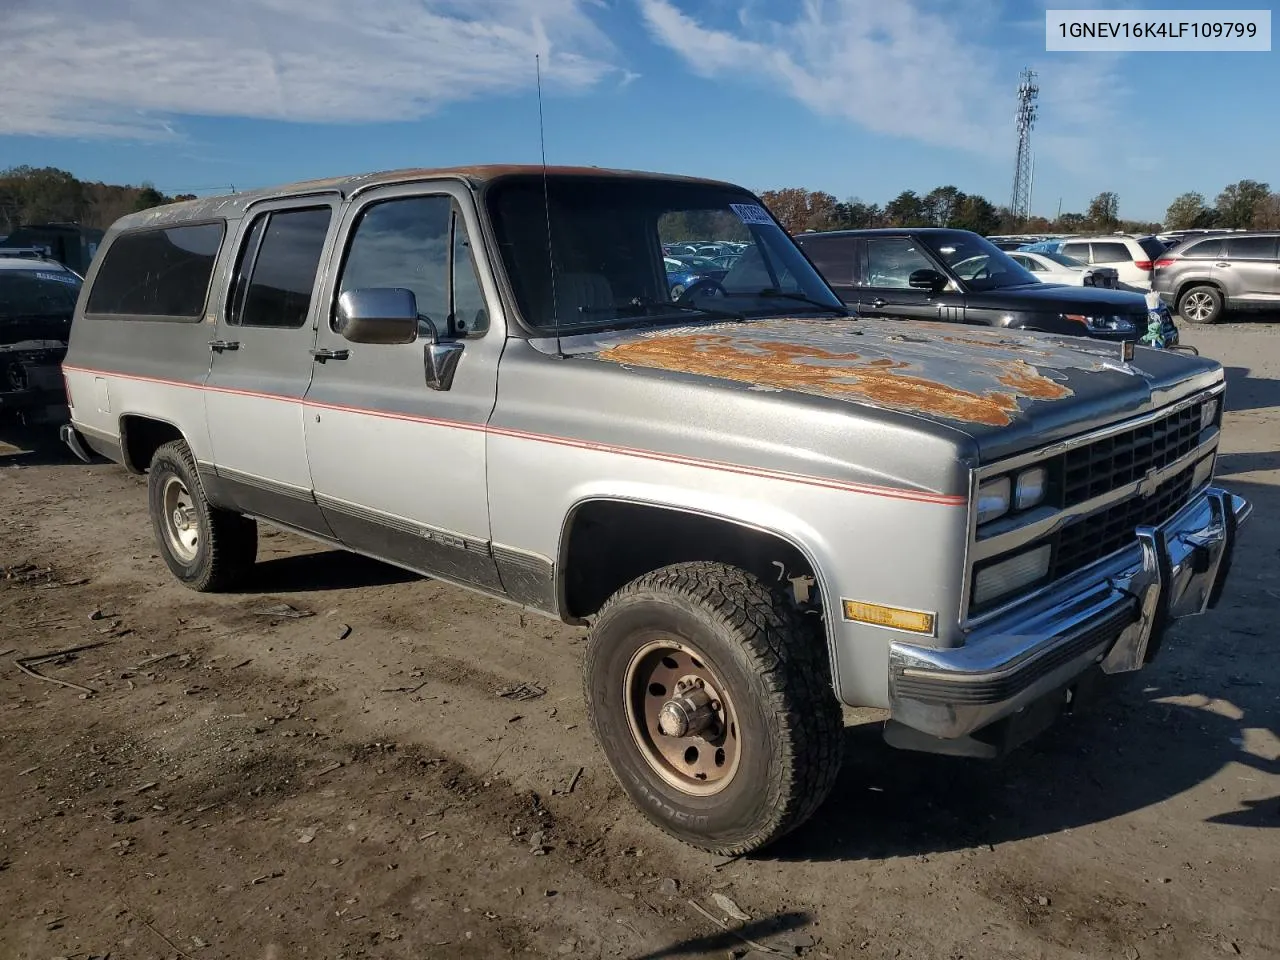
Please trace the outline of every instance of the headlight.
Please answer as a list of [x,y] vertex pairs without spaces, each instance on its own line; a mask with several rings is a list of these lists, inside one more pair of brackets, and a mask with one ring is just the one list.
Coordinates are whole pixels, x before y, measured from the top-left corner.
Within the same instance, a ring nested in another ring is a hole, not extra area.
[[1219,402],[1217,397],[1208,400],[1201,406],[1200,413],[1200,428],[1202,431],[1213,425],[1217,418]]
[[972,601],[973,607],[982,607],[997,599],[1043,579],[1048,573],[1052,548],[1047,544],[981,568],[974,575]]
[[1120,333],[1131,333],[1136,331],[1136,325],[1131,318],[1120,315],[1090,316],[1074,314],[1063,314],[1064,318],[1084,325],[1092,330],[1102,330]]
[[1045,499],[1047,488],[1047,470],[1043,467],[1037,467],[1022,471],[1016,478],[1014,504],[1017,510],[1025,510],[1037,505]]
[[977,500],[977,523],[982,524],[1006,514],[1010,507],[1012,485],[1009,477],[1004,476],[985,481],[979,485]]

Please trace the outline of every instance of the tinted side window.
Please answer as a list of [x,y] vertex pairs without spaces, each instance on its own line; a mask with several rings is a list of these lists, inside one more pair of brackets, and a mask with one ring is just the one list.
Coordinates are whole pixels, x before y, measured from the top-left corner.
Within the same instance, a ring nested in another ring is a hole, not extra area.
[[203,314],[214,266],[222,241],[225,223],[213,223],[148,230],[122,234],[112,243],[98,272],[86,306],[86,313],[111,315],[199,319]]
[[1063,246],[1062,251],[1063,255],[1077,259],[1086,264],[1090,262],[1090,252],[1088,243],[1068,243]]
[[348,290],[366,288],[402,288],[411,290],[416,296],[420,333],[446,332],[448,312],[448,272],[452,202],[446,195],[388,200],[376,203],[362,212],[355,226],[340,280],[339,294]]
[[800,245],[829,283],[836,285],[851,285],[854,281],[854,272],[856,241],[852,238],[832,238],[800,238]]
[[1230,259],[1277,259],[1277,237],[1248,236],[1226,237],[1226,256]]
[[918,249],[915,241],[907,238],[896,238],[876,239],[867,239],[868,275],[868,285],[874,287],[908,288],[910,274],[919,269],[937,269],[927,256]]
[[1130,262],[1134,259],[1128,247],[1124,243],[1112,242],[1092,242],[1094,263],[1117,263]]
[[313,289],[332,213],[329,207],[296,210],[283,210],[264,214],[253,224],[242,251],[229,323],[251,326],[297,329],[304,325],[308,317]]
[[1180,255],[1185,258],[1204,259],[1215,259],[1221,256],[1223,240],[1219,237],[1200,241],[1189,245]]

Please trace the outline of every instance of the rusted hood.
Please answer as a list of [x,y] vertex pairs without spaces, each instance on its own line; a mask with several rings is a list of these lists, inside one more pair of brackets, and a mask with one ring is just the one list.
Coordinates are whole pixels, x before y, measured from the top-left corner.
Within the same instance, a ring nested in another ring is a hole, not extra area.
[[1140,348],[1132,364],[1121,363],[1120,345],[1042,334],[1017,334],[976,327],[916,321],[786,318],[632,333],[599,338],[593,350],[595,359],[628,367],[739,384],[744,388],[849,401],[872,413],[879,408],[946,424],[976,439],[984,461],[1161,405],[1221,379],[1221,368],[1215,362],[1182,354]]

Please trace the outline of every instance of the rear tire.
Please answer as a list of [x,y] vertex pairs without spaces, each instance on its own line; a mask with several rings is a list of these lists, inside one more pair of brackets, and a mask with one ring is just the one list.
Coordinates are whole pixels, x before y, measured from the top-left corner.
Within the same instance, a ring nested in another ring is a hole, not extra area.
[[1187,322],[1195,324],[1212,324],[1218,322],[1222,317],[1224,305],[1221,293],[1214,287],[1206,285],[1197,285],[1187,289],[1178,300],[1178,313]]
[[[764,847],[803,823],[820,805],[833,787],[841,761],[842,715],[832,690],[827,648],[817,617],[801,615],[790,598],[739,568],[709,561],[672,565],[640,577],[615,594],[602,609],[591,631],[584,673],[585,696],[592,729],[619,783],[650,820],[673,836],[696,847],[723,855],[739,855]],[[681,736],[660,725],[671,703],[695,704],[685,697],[702,697],[700,711],[675,710],[676,717],[697,716],[707,727]]]
[[174,441],[161,445],[151,460],[148,482],[149,511],[160,551],[172,573],[187,587],[200,592],[213,592],[225,590],[241,580],[257,559],[257,522],[239,514],[216,507],[208,502],[200,482],[193,457],[185,441]]

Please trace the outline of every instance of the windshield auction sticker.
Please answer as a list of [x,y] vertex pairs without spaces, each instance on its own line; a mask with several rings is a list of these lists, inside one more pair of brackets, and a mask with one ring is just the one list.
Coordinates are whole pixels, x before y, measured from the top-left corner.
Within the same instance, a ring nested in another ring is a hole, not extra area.
[[769,225],[773,223],[769,215],[760,205],[752,204],[731,203],[730,206],[744,224],[758,224]]
[[1271,10],[1054,10],[1046,11],[1046,51],[1186,52],[1271,52]]

